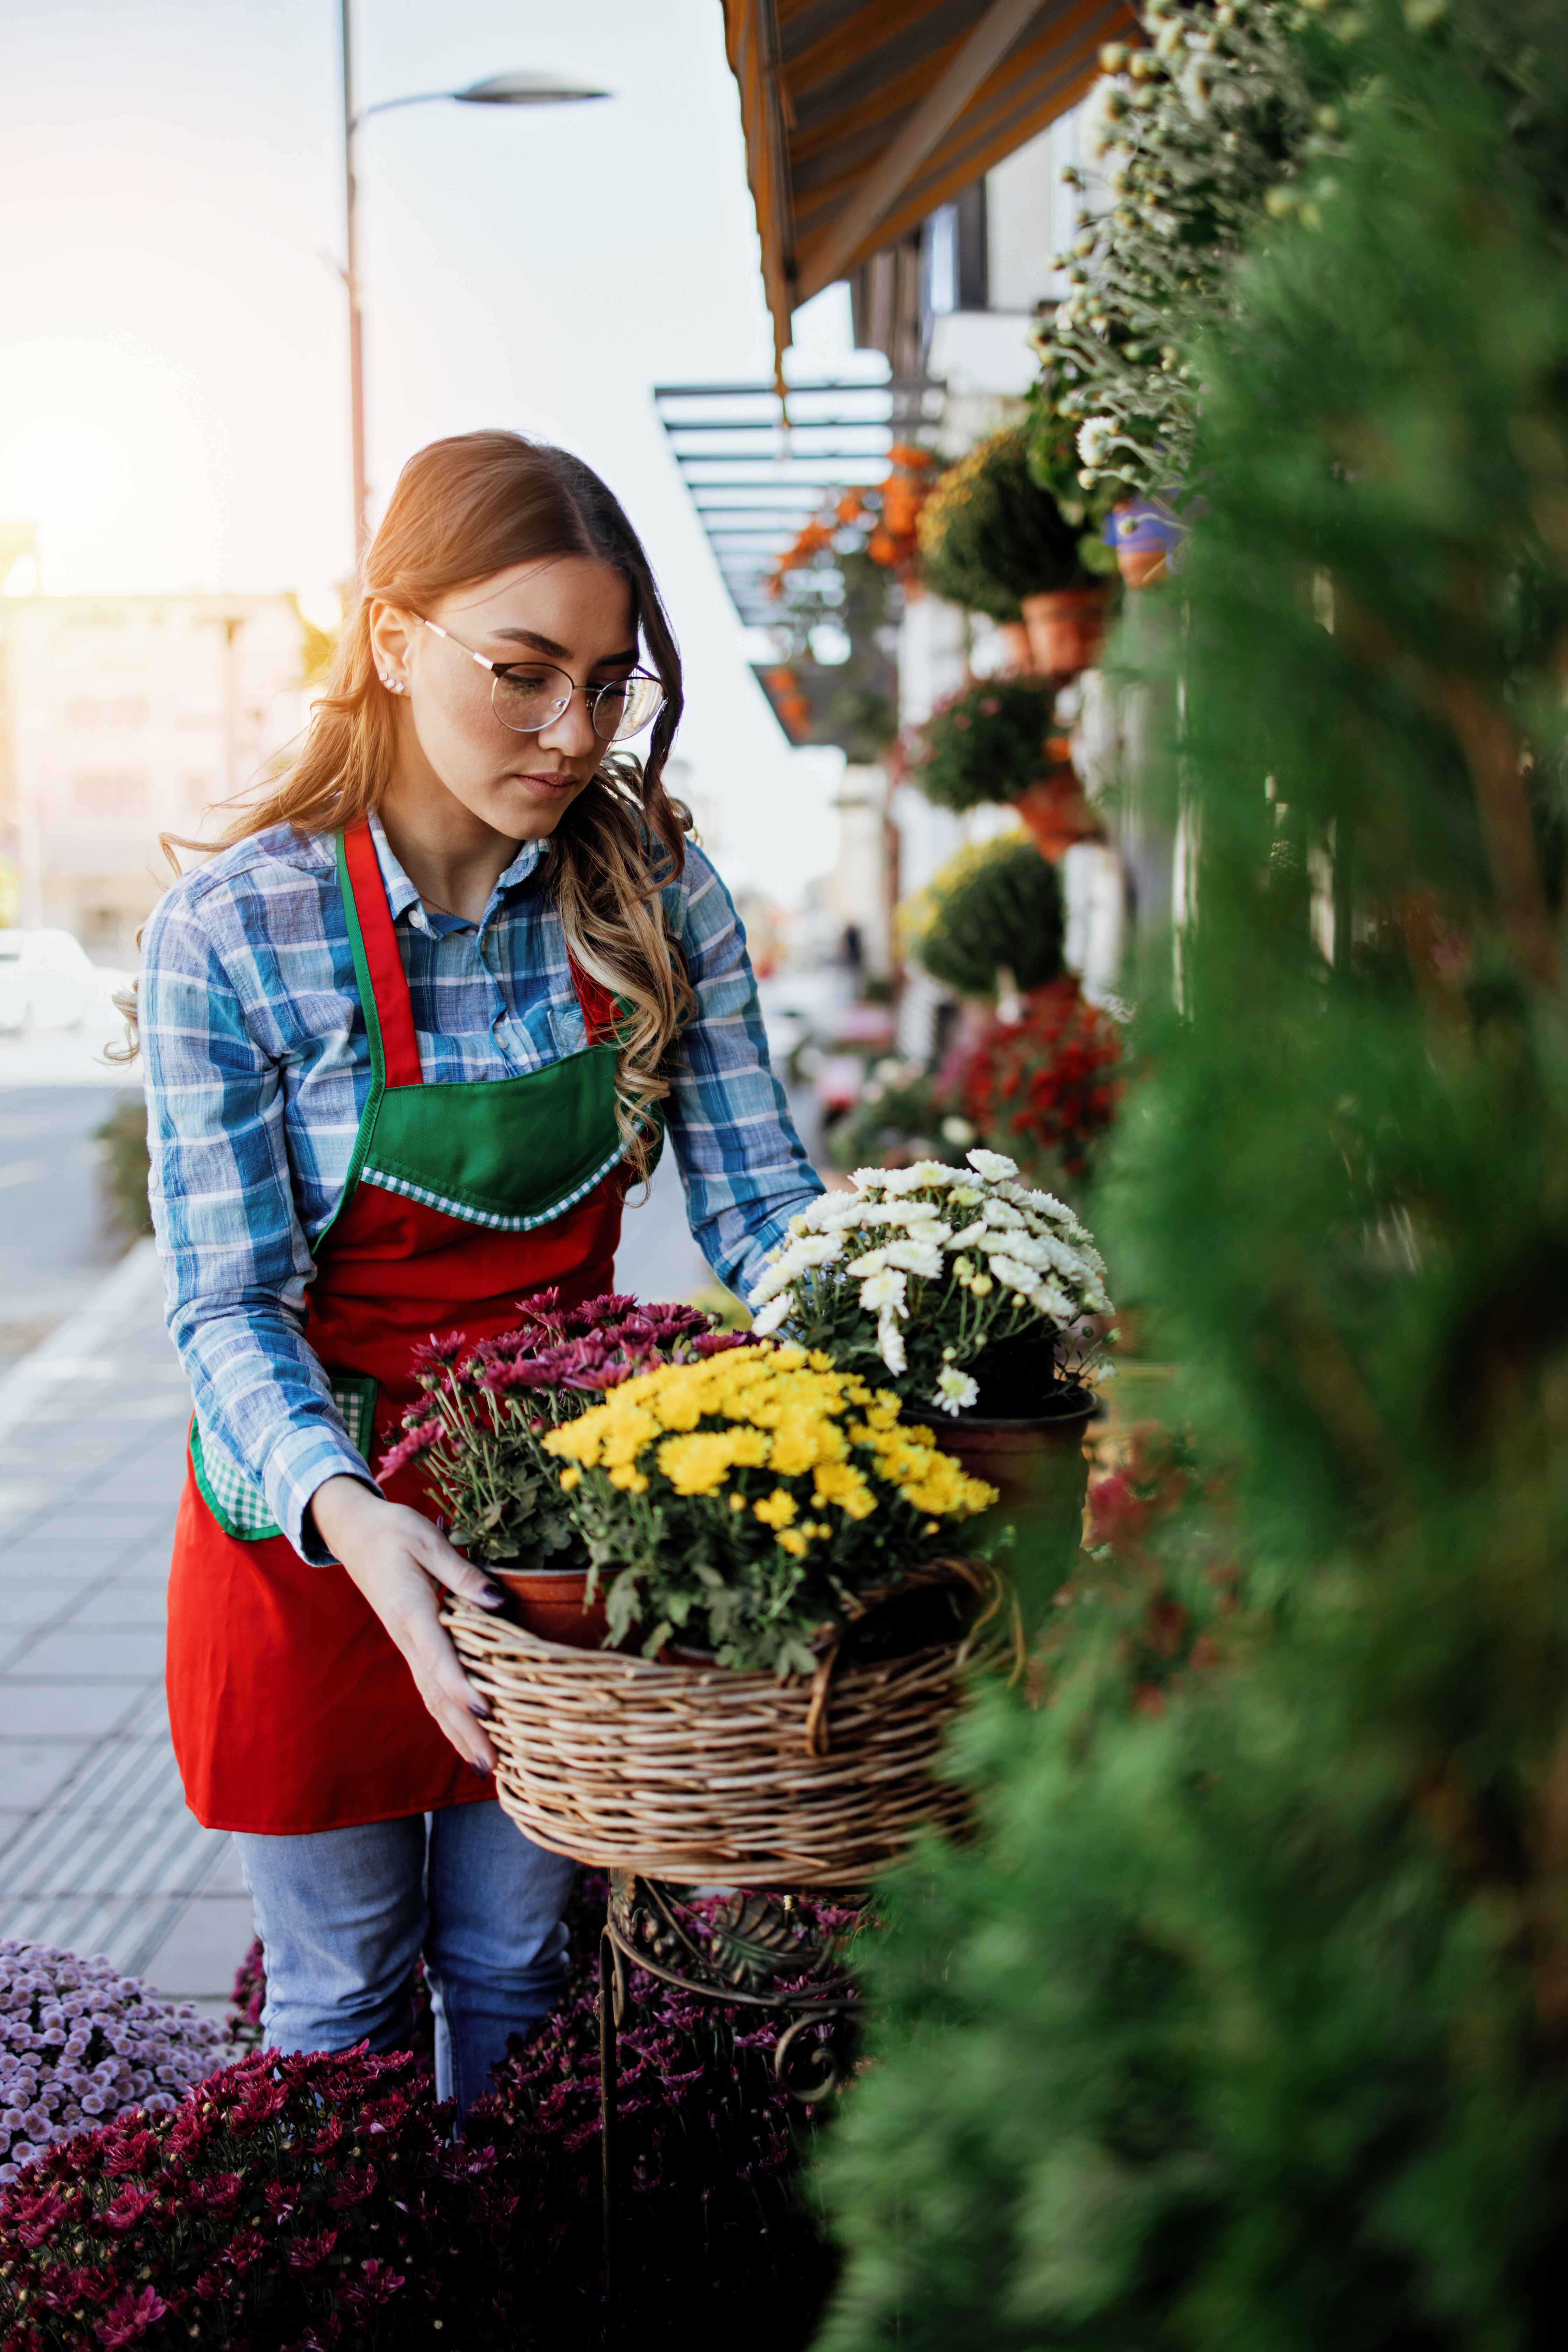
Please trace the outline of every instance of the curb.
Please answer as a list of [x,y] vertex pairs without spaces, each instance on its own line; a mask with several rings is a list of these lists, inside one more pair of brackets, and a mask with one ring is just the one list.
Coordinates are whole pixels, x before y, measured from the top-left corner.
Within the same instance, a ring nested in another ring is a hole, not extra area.
[[137,1310],[162,1299],[162,1279],[155,1242],[146,1236],[137,1241],[97,1289],[24,1358],[0,1378],[0,1444],[7,1440],[51,1390],[70,1381],[110,1379],[117,1369],[104,1351],[110,1335]]

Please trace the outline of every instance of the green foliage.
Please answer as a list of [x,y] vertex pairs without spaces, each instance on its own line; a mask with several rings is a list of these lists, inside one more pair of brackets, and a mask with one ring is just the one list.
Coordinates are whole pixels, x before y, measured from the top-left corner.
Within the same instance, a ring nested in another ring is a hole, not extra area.
[[1059,878],[1027,834],[1019,830],[960,850],[900,912],[906,944],[933,978],[963,996],[994,996],[1000,971],[1006,970],[1018,988],[1026,992],[1058,977],[1063,969],[1063,911]]
[[149,1197],[149,1156],[146,1105],[139,1092],[125,1097],[95,1132],[95,1139],[102,1148],[100,1160],[100,1183],[109,1216],[115,1226],[131,1237],[150,1236],[153,1230]]
[[1542,2352],[1559,2338],[1568,2221],[1568,1055],[1560,876],[1568,595],[1568,53],[1545,0],[1347,13],[1363,88],[1334,177],[1245,258],[1229,317],[1205,344],[1196,457],[1207,499],[1178,604],[1147,617],[1183,692],[1184,730],[1159,748],[1194,853],[1179,982],[1143,1019],[1150,1074],[1119,1128],[1101,1208],[1118,1297],[1137,1301],[1207,1459],[1227,1465],[1230,1506],[1201,1494],[1173,1570],[1234,1540],[1237,1601],[1226,1657],[1139,1701],[1114,1606],[1072,1612],[1040,1712],[999,1696],[973,1721],[963,1765],[983,1792],[984,1834],[904,1870],[868,1972],[879,2028],[828,2174],[849,2263],[820,2352],[1269,2347]]
[[[1031,453],[1038,478],[1054,482],[1074,464],[1089,496],[1110,502],[1130,490],[1162,491],[1186,480],[1199,408],[1194,340],[1226,311],[1229,277],[1243,244],[1294,169],[1332,152],[1341,125],[1337,110],[1349,56],[1342,41],[1290,0],[1252,0],[1252,5],[1215,7],[1206,0],[1155,0],[1142,11],[1143,47],[1112,44],[1101,53],[1108,69],[1089,102],[1083,133],[1086,154],[1114,200],[1103,212],[1080,211],[1074,247],[1060,258],[1072,289],[1037,336],[1043,372],[1032,401]],[[1069,456],[1070,436],[1084,427]]]
[[1079,556],[1079,529],[1067,520],[1053,496],[1035,480],[1029,467],[1027,436],[1020,427],[1006,427],[984,438],[941,478],[926,504],[919,526],[921,573],[926,583],[937,595],[999,620],[1017,619],[1023,597],[1083,583],[1087,576]]
[[1047,681],[1029,678],[980,680],[938,707],[919,733],[911,760],[911,779],[931,803],[962,812],[984,803],[1007,803],[1042,774],[1048,762],[1044,744],[1054,713],[1054,691]]

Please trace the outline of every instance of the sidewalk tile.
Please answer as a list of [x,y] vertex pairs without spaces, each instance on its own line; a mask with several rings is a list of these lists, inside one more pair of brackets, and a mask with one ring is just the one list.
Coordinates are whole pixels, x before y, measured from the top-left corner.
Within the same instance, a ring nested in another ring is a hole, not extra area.
[[71,1601],[58,1583],[47,1579],[0,1581],[0,1627],[10,1628],[39,1625],[56,1617]]
[[162,1674],[164,1663],[164,1639],[157,1627],[105,1627],[94,1622],[78,1622],[35,1637],[20,1663],[13,1661],[8,1671],[19,1678],[105,1678],[119,1682],[149,1680]]
[[173,1998],[226,1998],[254,1936],[254,1918],[248,1895],[205,1895],[195,1897],[158,1948],[144,1960],[143,1972],[158,1990]]
[[99,1630],[118,1627],[128,1629],[154,1629],[161,1633],[167,1619],[163,1584],[153,1588],[111,1581],[100,1589],[86,1591],[68,1620],[71,1624]]
[[120,1727],[141,1696],[143,1677],[129,1683],[88,1683],[60,1680],[27,1683],[10,1676],[0,1676],[0,1725],[6,1738],[97,1738]]
[[0,1805],[33,1810],[47,1802],[70,1778],[94,1744],[88,1738],[23,1739],[0,1734]]

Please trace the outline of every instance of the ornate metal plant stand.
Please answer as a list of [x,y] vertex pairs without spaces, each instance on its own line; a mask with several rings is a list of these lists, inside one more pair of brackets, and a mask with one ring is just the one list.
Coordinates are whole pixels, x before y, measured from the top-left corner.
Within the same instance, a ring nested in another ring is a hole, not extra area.
[[[605,2284],[607,2315],[614,2306],[617,2190],[616,2105],[618,2032],[629,2011],[632,1967],[702,2000],[772,2014],[782,2026],[773,2053],[774,2075],[793,2096],[808,2105],[831,2093],[842,2079],[859,1994],[836,1957],[836,1943],[824,1943],[796,1896],[735,1890],[717,1912],[705,1913],[700,1922],[689,1916],[690,1894],[626,1870],[612,1870],[606,1924],[601,1939],[599,2000]],[[858,1912],[866,1900],[859,1889],[837,1894],[835,1906]]]

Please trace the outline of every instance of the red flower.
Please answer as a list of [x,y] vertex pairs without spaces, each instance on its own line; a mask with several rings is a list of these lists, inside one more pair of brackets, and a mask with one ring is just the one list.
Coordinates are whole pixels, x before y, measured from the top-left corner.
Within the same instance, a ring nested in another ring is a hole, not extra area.
[[350,2307],[357,2310],[384,2304],[390,2301],[405,2284],[405,2275],[393,2271],[384,2263],[372,2257],[363,2263],[361,2278],[349,2284],[345,2289],[344,2299]]
[[100,2343],[113,2352],[116,2347],[128,2346],[142,2336],[166,2313],[167,2305],[153,2288],[148,2285],[136,2294],[126,2288],[98,2323],[96,2331]]
[[290,2248],[289,2259],[291,2268],[306,2271],[316,2269],[329,2256],[338,2241],[339,2231],[330,2228],[312,2237],[302,2237],[297,2240]]
[[117,2233],[125,2233],[134,2228],[156,2200],[152,2191],[128,2186],[98,2217],[102,2226]]

